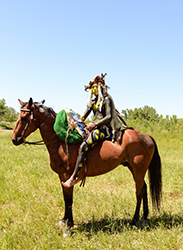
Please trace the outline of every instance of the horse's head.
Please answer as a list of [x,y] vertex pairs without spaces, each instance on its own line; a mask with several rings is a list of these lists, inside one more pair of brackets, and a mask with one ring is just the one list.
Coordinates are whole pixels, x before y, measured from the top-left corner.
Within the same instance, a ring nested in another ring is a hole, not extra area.
[[[12,136],[11,138],[14,145],[19,145],[23,143],[26,137],[36,130],[40,125],[38,119],[36,119],[36,118],[38,107],[35,103],[34,105],[32,98],[30,98],[30,100],[26,103],[25,103],[20,100],[19,101],[19,102],[21,106],[20,113],[16,122],[16,124],[12,134]],[[42,101],[41,105],[43,103]]]

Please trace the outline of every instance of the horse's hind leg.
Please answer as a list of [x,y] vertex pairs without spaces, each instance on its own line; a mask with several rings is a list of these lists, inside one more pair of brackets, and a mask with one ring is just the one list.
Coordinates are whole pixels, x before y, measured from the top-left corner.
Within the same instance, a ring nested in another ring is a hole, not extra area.
[[141,191],[142,192],[143,200],[143,219],[146,220],[147,220],[147,217],[149,213],[148,205],[147,190],[147,186],[144,180],[144,185]]
[[132,225],[136,225],[136,224],[139,219],[139,215],[141,203],[142,197],[141,193],[138,195],[137,193],[136,196],[137,201],[135,213],[131,223]]
[[137,221],[139,220],[139,216],[141,204],[142,198],[143,200],[143,215],[144,219],[147,219],[148,214],[148,210],[147,193],[147,188],[146,184],[144,180],[145,170],[144,173],[139,174],[135,173],[133,168],[129,165],[128,167],[132,174],[136,184],[136,199],[137,201],[135,213],[131,223],[132,225],[136,225]]
[[140,208],[142,199],[143,199],[143,219],[146,220],[147,220],[147,217],[149,212],[148,207],[147,190],[147,186],[144,180],[144,184],[139,194],[136,194],[137,200],[136,210],[132,221],[132,225],[135,225],[139,219]]

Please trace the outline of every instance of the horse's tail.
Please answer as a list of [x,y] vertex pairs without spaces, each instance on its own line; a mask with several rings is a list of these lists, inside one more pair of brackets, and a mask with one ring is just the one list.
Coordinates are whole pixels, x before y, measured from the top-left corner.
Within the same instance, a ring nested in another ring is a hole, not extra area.
[[162,194],[162,183],[161,166],[161,159],[158,150],[155,140],[151,137],[152,141],[153,140],[155,147],[155,149],[154,154],[148,169],[149,170],[148,172],[149,180],[150,190],[152,201],[152,205],[158,209],[159,211],[161,202]]

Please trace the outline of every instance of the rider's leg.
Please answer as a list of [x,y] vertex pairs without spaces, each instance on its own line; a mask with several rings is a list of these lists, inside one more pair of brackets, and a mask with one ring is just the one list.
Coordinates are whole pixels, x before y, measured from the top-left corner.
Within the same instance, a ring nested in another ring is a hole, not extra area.
[[103,130],[101,131],[98,129],[97,129],[92,132],[91,132],[86,141],[83,142],[80,147],[79,152],[78,158],[76,164],[74,171],[72,175],[63,185],[69,187],[73,186],[77,181],[77,176],[82,167],[84,162],[86,159],[86,155],[88,150],[96,144],[96,142],[100,140],[105,138],[106,135]]
[[86,141],[81,144],[79,151],[79,153],[77,161],[73,175],[74,179],[76,179],[78,174],[82,167],[84,162],[86,159],[86,155],[88,150],[94,146],[97,142],[98,141],[104,139],[106,135],[105,131],[102,130],[104,129],[98,130],[100,129],[96,129],[92,132],[91,132]]
[[82,167],[85,160],[86,160],[86,156],[87,152],[90,147],[90,144],[87,143],[87,141],[84,141],[81,145],[79,150],[78,157],[75,167],[74,171],[72,175],[73,175],[73,176],[75,180],[77,176]]

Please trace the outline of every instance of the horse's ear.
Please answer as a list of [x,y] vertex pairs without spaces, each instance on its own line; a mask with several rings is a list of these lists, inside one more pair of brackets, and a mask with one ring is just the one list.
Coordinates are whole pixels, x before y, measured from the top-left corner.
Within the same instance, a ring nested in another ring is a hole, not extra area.
[[21,106],[23,106],[24,103],[19,99],[18,100]]
[[33,99],[31,97],[29,101],[29,106],[31,107],[33,103]]
[[44,98],[41,103],[44,104],[45,102]]

